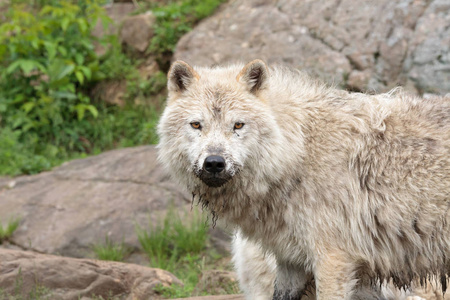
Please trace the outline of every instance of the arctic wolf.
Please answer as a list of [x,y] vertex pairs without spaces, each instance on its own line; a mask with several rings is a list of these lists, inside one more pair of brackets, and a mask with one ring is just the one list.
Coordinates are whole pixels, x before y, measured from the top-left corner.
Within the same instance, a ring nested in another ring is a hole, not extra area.
[[408,287],[414,279],[422,282],[429,277],[439,282],[445,292],[450,268],[450,98],[423,100],[399,92],[373,96],[342,91],[321,84],[300,73],[280,67],[268,67],[259,59],[244,65],[210,68],[194,68],[181,61],[173,63],[168,76],[168,101],[158,127],[160,138],[159,159],[212,215],[237,228],[243,236],[274,256],[277,265],[273,299],[299,299],[310,282],[314,282],[315,293],[318,300],[351,299],[359,282],[383,282],[390,280],[398,287]]

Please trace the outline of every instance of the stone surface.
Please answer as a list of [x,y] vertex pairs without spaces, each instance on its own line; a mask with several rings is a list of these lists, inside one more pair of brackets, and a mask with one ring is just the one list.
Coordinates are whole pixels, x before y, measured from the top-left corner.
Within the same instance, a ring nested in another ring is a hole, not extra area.
[[140,52],[145,52],[154,34],[153,26],[156,21],[156,17],[150,12],[145,12],[147,13],[127,17],[123,21],[122,26],[120,32],[120,41],[130,47]]
[[148,57],[143,63],[138,66],[138,70],[141,78],[145,80],[148,80],[159,71],[160,71],[160,69],[154,57]]
[[125,106],[125,97],[127,86],[127,80],[114,80],[112,81],[102,81],[97,84],[93,89],[91,93],[94,98],[110,104],[121,106]]
[[256,58],[261,58],[270,63],[283,63],[299,69],[305,70],[331,83],[358,90],[379,92],[386,91],[400,84],[414,92],[429,92],[443,94],[450,92],[450,2],[446,0],[361,0],[323,0],[309,1],[235,0],[228,3],[224,9],[201,23],[179,41],[174,59],[182,59],[194,65],[210,65],[241,61],[247,62]]
[[[41,254],[25,251],[0,249],[0,287],[4,292],[18,296],[29,296],[33,291],[45,289],[46,297],[41,299],[59,299],[63,300],[90,299],[95,296],[101,296],[105,299],[125,299],[129,300],[160,299],[162,298],[152,290],[157,285],[169,286],[173,283],[182,284],[175,276],[164,270],[149,268],[137,265],[86,259],[78,259]],[[18,290],[22,291],[20,295],[16,294]]]
[[199,279],[199,281],[195,289],[194,293],[198,295],[198,294],[206,292],[206,293],[216,295],[221,295],[226,294],[232,292],[239,292],[239,287],[237,279],[237,276],[234,272],[218,270],[207,270],[203,271]]
[[223,295],[221,296],[203,296],[197,297],[183,298],[173,299],[176,300],[245,300],[244,296],[242,295]]
[[[92,32],[94,37],[101,38],[108,34],[114,35],[118,33],[118,28],[124,19],[130,14],[138,8],[132,3],[118,3],[114,2],[104,6],[105,12],[107,16],[111,19],[112,23],[108,27],[106,31],[104,27],[101,20],[98,21]],[[102,55],[105,54],[107,49],[97,42],[95,45],[95,50],[98,55]]]
[[77,257],[89,257],[94,254],[91,249],[92,245],[104,242],[106,237],[115,242],[123,242],[132,249],[140,247],[135,230],[136,223],[145,229],[151,221],[158,220],[171,203],[176,207],[189,212],[191,197],[187,194],[163,172],[156,160],[156,150],[154,146],[140,146],[142,147],[119,149],[84,159],[68,162],[50,172],[10,179],[3,178],[0,182],[0,220],[7,220],[18,216],[21,220],[19,227],[12,237],[11,243],[23,249],[46,253]]

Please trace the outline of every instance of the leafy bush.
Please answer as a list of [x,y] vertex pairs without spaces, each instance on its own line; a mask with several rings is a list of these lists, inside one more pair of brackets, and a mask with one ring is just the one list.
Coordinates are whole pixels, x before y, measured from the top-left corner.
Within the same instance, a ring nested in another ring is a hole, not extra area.
[[[99,19],[106,27],[110,21],[101,6],[103,0],[12,0],[6,13],[0,16],[0,102],[0,175],[33,174],[50,168],[66,160],[85,156],[118,147],[132,146],[157,142],[155,131],[162,100],[160,95],[166,84],[166,75],[161,71],[148,80],[141,79],[137,70],[138,61],[124,54],[116,36],[107,36],[98,41],[91,33]],[[156,2],[150,5],[157,17],[156,34],[149,48],[161,60],[167,53],[171,54],[178,39],[200,19],[211,13],[223,0],[177,0],[163,6]],[[124,108],[112,107],[91,98],[93,86],[101,80],[124,80],[127,85],[126,95],[127,104]],[[109,51],[100,58],[93,49],[99,41]],[[143,103],[137,107],[130,102]]]
[[21,132],[17,130],[15,131],[9,128],[0,128],[0,175],[34,174],[50,168],[68,159],[82,158],[89,154],[98,154],[107,149],[157,143],[156,125],[159,117],[159,112],[152,106],[136,106],[128,105],[122,108],[98,103],[97,108],[99,113],[97,118],[88,115],[82,120],[69,120],[67,127],[74,127],[70,135],[54,136],[52,144],[44,140],[36,134],[27,133],[24,139],[20,140]]
[[29,139],[26,144],[19,141],[20,132],[11,130],[10,128],[0,129],[0,174],[16,175],[23,174],[33,174],[41,171],[50,168],[51,163],[47,158],[42,155],[36,154],[34,150],[37,145],[37,138]]
[[[99,18],[107,25],[109,21],[100,5],[100,0],[83,0],[75,2],[68,0],[61,1],[45,0],[35,1],[35,6],[27,5],[27,1],[15,0],[5,15],[7,22],[0,24],[0,175],[33,174],[49,168],[67,159],[80,157],[120,146],[131,146],[139,144],[157,142],[154,128],[159,115],[152,107],[138,108],[128,106],[122,109],[93,102],[88,95],[94,83],[100,80],[133,78],[132,82],[138,82],[136,73],[135,62],[123,54],[116,37],[108,36],[102,41],[109,50],[103,57],[98,57],[94,50],[94,44],[97,40],[90,33]],[[148,95],[161,90],[161,76],[157,76],[148,83],[143,91]],[[130,96],[143,93],[131,84]]]
[[36,12],[31,8],[24,5],[13,5],[5,17],[10,21],[3,23],[0,27],[0,112],[4,117],[2,121],[3,125],[23,133],[30,132],[38,133],[40,137],[50,137],[71,134],[71,129],[66,121],[73,119],[83,120],[87,112],[95,117],[98,113],[97,109],[91,103],[84,90],[85,84],[101,77],[99,73],[99,60],[94,51],[93,39],[91,35],[92,28],[100,17],[106,19],[101,8],[96,2],[87,0],[84,5],[75,5],[68,1],[61,1],[52,5],[45,5]]

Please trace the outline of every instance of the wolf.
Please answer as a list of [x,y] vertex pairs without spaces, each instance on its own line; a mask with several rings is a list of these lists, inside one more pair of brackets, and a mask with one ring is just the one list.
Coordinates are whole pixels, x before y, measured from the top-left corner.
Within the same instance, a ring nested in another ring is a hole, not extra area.
[[214,221],[218,218],[272,255],[276,262],[276,275],[273,298],[285,300],[300,299],[309,285],[313,284],[316,297],[320,300],[351,299],[361,281],[376,283],[390,281],[400,288],[406,288],[414,281],[425,282],[429,277],[438,282],[445,292],[450,270],[450,99],[444,97],[424,100],[399,91],[376,95],[348,92],[325,85],[300,72],[279,66],[268,67],[261,59],[244,64],[210,68],[193,67],[182,61],[174,62],[168,74],[168,94],[167,103],[158,125],[159,143],[159,160],[205,209],[211,212]]

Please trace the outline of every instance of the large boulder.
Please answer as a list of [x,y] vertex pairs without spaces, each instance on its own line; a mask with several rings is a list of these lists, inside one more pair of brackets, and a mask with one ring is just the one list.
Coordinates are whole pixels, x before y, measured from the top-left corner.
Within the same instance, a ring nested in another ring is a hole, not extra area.
[[68,162],[50,172],[34,175],[0,180],[0,220],[3,224],[12,218],[21,218],[21,223],[11,239],[11,243],[19,248],[45,253],[57,254],[75,257],[88,257],[92,254],[91,245],[104,242],[107,235],[110,240],[117,242],[123,241],[128,247],[137,249],[139,244],[135,230],[136,225],[146,228],[150,221],[159,221],[170,205],[188,211],[192,197],[186,193],[166,175],[156,161],[156,150],[154,146],[143,146],[141,147],[120,149],[83,159]]
[[241,61],[246,62],[260,57],[270,63],[283,63],[299,69],[306,70],[328,82],[356,90],[381,92],[386,91],[400,84],[413,92],[450,93],[450,2],[446,0],[361,0],[326,0],[308,1],[237,0],[229,2],[220,12],[204,21],[179,41],[175,54],[175,59],[182,59],[192,64],[206,66]]
[[182,284],[176,277],[167,271],[130,264],[84,259],[78,259],[42,254],[26,251],[0,249],[0,296],[4,296],[9,299],[6,295],[13,295],[15,299],[22,299],[27,296],[31,299],[35,299],[32,295],[40,299],[74,300],[81,299],[125,299],[129,300],[152,299],[162,299],[154,290],[157,285],[168,286],[175,284]]

